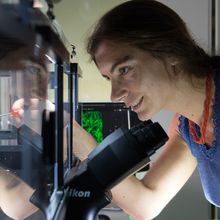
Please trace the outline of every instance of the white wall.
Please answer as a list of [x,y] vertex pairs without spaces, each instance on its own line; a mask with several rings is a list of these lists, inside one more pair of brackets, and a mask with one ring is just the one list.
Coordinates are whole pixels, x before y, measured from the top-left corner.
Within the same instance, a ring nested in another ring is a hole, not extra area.
[[79,64],[82,70],[83,78],[79,80],[79,101],[110,101],[109,97],[110,93],[110,83],[101,77],[95,65],[89,61],[89,57],[86,53],[85,46],[85,40],[92,26],[101,15],[112,7],[124,1],[122,0],[64,0],[59,3],[55,5],[55,14],[57,19],[61,25],[63,29],[65,34],[70,42],[76,46],[77,57],[76,60]]

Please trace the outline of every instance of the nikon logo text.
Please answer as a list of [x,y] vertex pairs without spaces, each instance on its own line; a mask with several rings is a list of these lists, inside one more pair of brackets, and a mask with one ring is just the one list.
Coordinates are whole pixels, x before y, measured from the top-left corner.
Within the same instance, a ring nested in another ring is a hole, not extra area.
[[72,197],[88,198],[90,197],[91,192],[89,191],[79,191],[75,189],[71,189],[69,193],[69,196]]

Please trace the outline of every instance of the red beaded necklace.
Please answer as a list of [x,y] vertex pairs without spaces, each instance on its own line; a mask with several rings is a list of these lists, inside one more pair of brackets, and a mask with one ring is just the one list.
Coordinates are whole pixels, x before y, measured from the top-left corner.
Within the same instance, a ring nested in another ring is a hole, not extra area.
[[200,138],[198,138],[194,127],[194,123],[190,120],[189,121],[189,129],[191,136],[192,134],[193,140],[194,142],[198,144],[205,144],[205,138],[207,126],[208,121],[209,117],[209,112],[212,95],[212,73],[210,72],[207,77],[206,84],[206,97],[204,103],[203,120],[201,128],[201,133]]

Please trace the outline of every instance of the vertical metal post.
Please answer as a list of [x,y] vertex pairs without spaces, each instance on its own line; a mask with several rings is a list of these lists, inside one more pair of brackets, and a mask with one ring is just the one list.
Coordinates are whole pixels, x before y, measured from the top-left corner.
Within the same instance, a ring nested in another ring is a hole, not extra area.
[[209,18],[210,16],[210,21],[209,26],[210,24],[209,32],[210,30],[210,52],[212,55],[215,54],[215,21],[216,23],[215,16],[215,0],[210,0],[209,4],[210,6],[208,7],[210,7],[209,11],[210,15]]
[[77,63],[73,63],[72,66],[72,67],[71,71],[73,72],[74,80],[74,113],[76,113],[78,109],[78,65]]
[[219,54],[220,50],[220,14],[220,4],[219,0],[210,0],[210,51],[212,55],[216,55]]
[[210,212],[211,218],[209,219],[214,220],[218,220],[219,219],[218,216],[218,209],[215,205],[211,204],[210,205]]
[[76,119],[76,115],[78,112],[78,64],[76,63],[71,63],[71,72],[73,76],[74,82],[72,83],[74,83],[73,104],[73,109],[72,107],[73,113],[73,117],[75,121]]
[[73,63],[70,63],[70,68],[68,74],[68,92],[69,110],[69,116],[70,116],[68,128],[68,147],[67,152],[68,168],[70,169],[72,168],[73,160],[73,76],[72,67]]
[[[210,36],[211,40],[210,45],[210,49],[211,55],[216,55],[219,48],[219,40],[220,42],[219,35],[219,11],[220,9],[219,4],[219,0],[210,0]],[[218,209],[215,205],[211,204],[210,205],[210,219],[213,220],[218,220]]]
[[55,158],[54,183],[54,187],[55,189],[59,189],[64,186],[63,185],[63,134],[63,67],[61,59],[58,56],[55,71]]
[[220,52],[220,2],[219,0],[215,0],[215,52],[214,50],[215,55],[219,54]]

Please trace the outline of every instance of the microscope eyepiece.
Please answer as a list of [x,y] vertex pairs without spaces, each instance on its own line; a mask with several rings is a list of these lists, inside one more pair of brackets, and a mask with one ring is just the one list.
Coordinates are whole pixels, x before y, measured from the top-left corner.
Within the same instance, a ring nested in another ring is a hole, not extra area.
[[166,133],[160,125],[158,122],[154,123],[150,120],[149,120],[141,123],[136,126],[132,127],[130,130],[131,134],[136,138],[138,143],[139,143],[139,146],[136,146],[138,152],[139,151],[141,152],[139,153],[143,153],[146,155],[150,156],[158,149],[163,145],[165,144],[165,143],[168,139],[168,137]]

